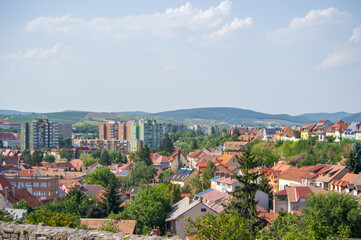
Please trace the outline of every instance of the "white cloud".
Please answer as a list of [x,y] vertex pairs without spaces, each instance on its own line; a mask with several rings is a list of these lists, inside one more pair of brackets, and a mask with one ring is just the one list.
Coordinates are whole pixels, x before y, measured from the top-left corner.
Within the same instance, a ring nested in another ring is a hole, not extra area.
[[283,42],[287,41],[308,39],[312,38],[312,30],[316,30],[327,25],[334,24],[345,19],[351,16],[348,12],[341,11],[336,8],[331,7],[331,8],[316,10],[312,10],[305,16],[300,18],[296,18],[292,19],[288,26],[289,27],[281,28],[269,32],[268,35],[269,39],[276,41]]
[[[252,18],[248,17],[244,20],[235,18],[231,21],[231,1],[225,0],[218,5],[204,10],[193,6],[188,2],[177,8],[171,8],[167,9],[163,12],[158,12],[153,14],[141,15],[131,15],[116,19],[101,17],[90,20],[83,19],[70,16],[52,17],[39,17],[27,23],[23,29],[27,32],[40,32],[51,33],[74,34],[91,33],[93,37],[102,37],[125,38],[137,34],[148,33],[160,36],[172,37],[177,35],[181,35],[188,39],[194,39],[201,38],[215,32],[214,34],[220,36],[224,35],[228,32],[235,31],[252,22]],[[221,26],[223,26],[221,30],[214,31]]]
[[252,19],[250,17],[246,17],[248,18],[242,19],[234,18],[232,22],[226,24],[219,30],[210,34],[209,37],[211,38],[216,37],[223,36],[231,32],[235,31],[239,29],[250,27],[253,23]]
[[323,69],[341,66],[354,62],[359,60],[360,54],[360,50],[358,49],[343,49],[345,50],[336,51],[332,53],[328,54],[327,58],[320,64],[319,63],[318,68]]
[[361,26],[358,27],[353,29],[353,33],[351,37],[350,36],[350,41],[352,41],[356,43],[361,42]]
[[4,58],[11,59],[45,59],[52,58],[58,55],[61,51],[63,47],[62,46],[60,43],[56,43],[52,48],[38,48],[30,49],[26,51],[18,51],[18,52],[3,56]]

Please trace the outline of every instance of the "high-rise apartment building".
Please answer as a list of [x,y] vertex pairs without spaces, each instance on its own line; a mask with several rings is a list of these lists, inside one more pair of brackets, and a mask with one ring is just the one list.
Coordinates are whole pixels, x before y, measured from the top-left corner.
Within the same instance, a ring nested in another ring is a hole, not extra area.
[[110,121],[106,124],[99,124],[99,139],[104,140],[126,140],[130,139],[130,124],[126,123],[123,123],[115,121]]
[[133,140],[139,140],[143,141],[143,144],[148,146],[148,148],[157,148],[161,145],[163,138],[163,124],[156,123],[156,121],[154,120],[143,119],[136,122],[130,123],[130,139]]
[[58,123],[56,122],[48,121],[48,119],[35,119],[31,122],[26,122],[21,124],[21,148],[24,149],[35,150],[44,148],[48,148],[50,149],[58,147]]
[[62,138],[72,138],[72,124],[58,124],[58,129],[60,135],[61,133]]

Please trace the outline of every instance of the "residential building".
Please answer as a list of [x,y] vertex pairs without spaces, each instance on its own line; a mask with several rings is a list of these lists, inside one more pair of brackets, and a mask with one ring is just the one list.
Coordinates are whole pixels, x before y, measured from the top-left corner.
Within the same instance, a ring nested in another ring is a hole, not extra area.
[[21,149],[25,149],[34,150],[46,148],[52,149],[58,147],[58,123],[56,122],[48,121],[48,119],[35,119],[31,122],[26,122],[21,124]]
[[21,123],[17,122],[9,122],[5,120],[0,120],[0,129],[13,129],[20,130],[21,128]]
[[273,136],[279,131],[281,130],[281,128],[275,127],[265,127],[267,128],[263,128],[255,135],[255,139],[267,141],[272,141]]
[[72,124],[59,124],[58,127],[58,134],[62,136],[62,138],[72,138]]
[[313,123],[308,125],[307,125],[301,128],[301,139],[305,140],[309,139],[307,138],[312,134],[310,134],[316,125],[317,124]]
[[181,170],[174,174],[170,176],[171,183],[173,184],[177,184],[181,186],[182,187],[188,182],[189,182],[191,178],[197,174],[197,170],[193,169],[183,168]]
[[140,151],[143,146],[144,145],[142,140],[130,140],[132,139],[126,141],[128,141],[128,150],[129,152],[133,152]]
[[116,121],[110,121],[106,124],[99,124],[99,139],[104,140],[126,140],[130,139],[130,124],[128,123],[124,123]]
[[76,147],[87,147],[92,150],[100,150],[104,149],[111,150],[119,151],[123,154],[127,154],[129,152],[128,145],[128,140],[118,140],[112,139],[114,140],[94,139],[74,139],[72,144]]
[[330,191],[335,191],[340,193],[344,191],[349,183],[355,179],[358,175],[353,173],[346,173],[341,179],[337,180],[332,180],[330,183]]
[[51,200],[59,197],[59,179],[58,177],[36,176],[4,176],[11,184],[13,187],[22,189],[26,189],[30,194],[34,196],[40,200]]
[[130,123],[130,139],[133,140],[139,140],[143,141],[143,144],[149,146],[147,147],[151,149],[153,148],[157,148],[162,144],[163,138],[163,124],[160,124],[155,121],[157,120],[143,119],[136,122],[134,122]]
[[348,139],[355,140],[356,138],[356,132],[358,129],[359,131],[361,127],[361,123],[356,122],[352,122],[345,131],[342,135],[342,139]]
[[274,193],[274,202],[273,204],[274,208],[274,212],[281,212],[281,211],[289,213],[293,213],[294,211],[298,211],[302,210],[306,200],[306,197],[314,193],[325,192],[323,189],[307,186],[287,186],[282,190]]
[[172,206],[172,211],[168,215],[166,222],[166,231],[183,239],[187,238],[185,232],[184,234],[184,229],[186,225],[185,222],[185,218],[190,217],[194,218],[207,213],[213,214],[214,216],[218,215],[217,212],[209,207],[200,200],[192,201],[192,198],[186,197]]
[[224,142],[223,146],[223,150],[232,150],[241,151],[245,149],[250,143],[249,142],[239,141],[226,141],[228,142]]

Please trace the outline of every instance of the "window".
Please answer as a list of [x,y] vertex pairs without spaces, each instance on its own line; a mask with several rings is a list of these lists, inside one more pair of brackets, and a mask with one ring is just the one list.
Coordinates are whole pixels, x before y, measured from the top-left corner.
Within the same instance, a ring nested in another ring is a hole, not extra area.
[[206,212],[206,208],[201,208],[201,212]]

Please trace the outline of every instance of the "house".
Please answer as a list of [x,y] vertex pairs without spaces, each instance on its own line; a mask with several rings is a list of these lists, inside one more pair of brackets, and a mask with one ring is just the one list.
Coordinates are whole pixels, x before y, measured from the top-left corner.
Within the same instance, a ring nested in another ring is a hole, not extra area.
[[93,172],[98,168],[103,166],[97,162],[87,167],[87,173],[89,173]]
[[346,123],[340,120],[339,120],[331,126],[331,128],[326,131],[326,136],[330,136],[335,138],[335,142],[340,142],[342,135],[350,125],[349,123]]
[[81,189],[87,197],[95,197],[100,191],[104,191],[105,190],[103,186],[99,185],[95,185],[87,184],[88,185],[83,185],[81,188]]
[[223,150],[232,150],[241,151],[245,149],[249,144],[250,146],[250,143],[249,142],[239,141],[226,141],[228,142],[224,142],[223,146]]
[[326,169],[317,175],[318,176],[314,178],[315,186],[320,187],[327,190],[330,189],[330,183],[334,180],[340,180],[346,173],[350,173],[351,172],[346,166],[338,165],[329,165],[329,167],[330,168]]
[[263,128],[255,135],[255,139],[257,139],[267,141],[272,141],[273,136],[279,131],[281,130],[280,128],[276,127],[266,127],[268,128]]
[[212,188],[224,193],[227,192],[232,192],[234,191],[236,186],[240,186],[240,184],[238,180],[234,178],[234,175],[230,175],[222,173],[216,172],[216,176],[210,180],[211,182],[211,188]]
[[326,132],[333,124],[328,120],[322,120],[318,122],[312,130],[310,134],[312,135],[310,136],[318,136],[318,140],[320,141],[324,141],[326,136]]
[[296,135],[296,133],[300,133],[299,132],[293,129],[289,126],[285,126],[284,128],[275,134],[274,133],[273,140],[274,141],[279,141],[277,140],[288,141],[297,141],[299,140],[299,136]]
[[182,187],[187,183],[189,182],[191,178],[192,178],[197,174],[197,170],[196,169],[182,168],[181,169],[181,170],[170,176],[171,183],[173,184],[177,184],[181,186]]
[[309,124],[305,126],[300,129],[301,131],[301,139],[306,140],[307,140],[310,135],[311,137],[311,134],[310,134],[313,130],[316,125],[316,123],[311,123],[313,124]]
[[190,217],[194,218],[207,213],[213,214],[215,216],[219,214],[215,211],[199,200],[193,201],[190,197],[186,197],[172,206],[172,211],[168,215],[166,221],[166,231],[183,239],[187,238],[184,232],[185,225],[186,226],[184,218]]
[[78,171],[81,171],[83,168],[83,161],[80,159],[74,159],[70,161],[71,165]]
[[332,180],[330,183],[330,191],[335,191],[340,193],[343,192],[347,185],[359,175],[352,173],[346,173],[341,179],[337,180]]
[[306,201],[306,197],[312,194],[315,192],[319,193],[320,192],[326,192],[323,190],[318,188],[307,186],[284,186],[286,187],[282,190],[274,193],[274,199],[273,204],[274,208],[274,212],[278,212],[283,211],[285,212],[292,213],[295,211],[303,210],[302,209]]
[[187,156],[187,165],[193,168],[195,168],[197,163],[197,162],[201,161],[199,160],[201,159],[207,155],[204,151],[200,150],[195,150],[194,152],[190,152]]
[[342,139],[348,139],[355,140],[356,138],[356,131],[360,129],[361,123],[356,122],[352,122],[348,127],[342,134]]
[[285,186],[297,186],[297,185],[301,186],[303,177],[309,173],[312,168],[312,166],[305,166],[301,167],[291,166],[286,170],[280,173],[278,177],[278,190],[284,190]]
[[41,176],[41,174],[39,170],[37,169],[24,169],[20,171],[19,176],[24,177],[37,177]]
[[123,163],[119,163],[117,169],[116,167],[115,175],[118,177],[126,177],[130,171],[133,166],[133,163],[129,163],[125,164]]
[[354,195],[355,196],[360,200],[361,194],[361,173],[359,173],[353,180],[348,183],[344,191],[345,193]]
[[230,167],[234,167],[239,168],[240,166],[239,162],[238,161],[237,156],[236,154],[226,153],[224,154],[218,158],[217,158],[216,162],[224,166]]
[[94,219],[86,218],[82,218],[80,219],[79,220],[79,224],[80,226],[84,225],[88,227],[86,228],[93,229],[100,229],[106,222],[111,221],[117,227],[118,231],[118,233],[130,234],[134,234],[136,231],[136,221],[134,220],[121,220],[101,219]]

